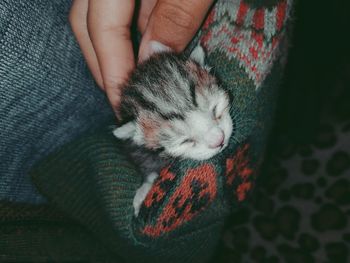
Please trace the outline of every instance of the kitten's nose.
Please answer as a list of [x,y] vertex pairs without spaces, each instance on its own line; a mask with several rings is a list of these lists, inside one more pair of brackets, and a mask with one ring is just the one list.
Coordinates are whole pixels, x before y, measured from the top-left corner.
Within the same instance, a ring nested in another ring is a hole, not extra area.
[[211,139],[208,145],[209,147],[214,149],[215,148],[219,148],[217,147],[223,146],[225,137],[224,133],[220,128],[213,133],[211,133]]

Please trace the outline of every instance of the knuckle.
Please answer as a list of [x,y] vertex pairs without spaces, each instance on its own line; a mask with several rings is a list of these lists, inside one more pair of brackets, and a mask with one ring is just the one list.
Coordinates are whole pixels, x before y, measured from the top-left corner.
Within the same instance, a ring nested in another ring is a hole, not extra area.
[[89,32],[93,32],[99,35],[104,34],[108,35],[117,36],[119,40],[130,40],[131,38],[131,33],[129,27],[124,26],[120,25],[106,24],[105,25],[101,25],[97,27],[94,27],[88,26]]
[[79,21],[76,16],[74,12],[72,11],[71,11],[68,16],[68,19],[69,23],[73,29],[77,27],[80,24]]
[[77,36],[78,36],[84,32],[84,30],[85,32],[87,27],[86,23],[86,19],[85,19],[80,16],[73,10],[69,13],[68,17],[68,21],[74,34]]
[[129,27],[123,26],[110,26],[105,29],[106,31],[113,32],[113,34],[117,35],[119,39],[124,40],[130,40],[131,36],[131,32]]
[[170,2],[165,2],[160,6],[159,10],[156,14],[156,18],[159,22],[160,23],[166,27],[176,28],[175,29],[175,30],[180,32],[176,32],[176,33],[180,33],[186,31],[192,30],[194,26],[194,19],[192,14],[186,10],[184,9],[178,4],[168,1]]
[[119,90],[123,84],[127,81],[127,77],[115,76],[108,76],[103,79],[103,85],[106,90]]

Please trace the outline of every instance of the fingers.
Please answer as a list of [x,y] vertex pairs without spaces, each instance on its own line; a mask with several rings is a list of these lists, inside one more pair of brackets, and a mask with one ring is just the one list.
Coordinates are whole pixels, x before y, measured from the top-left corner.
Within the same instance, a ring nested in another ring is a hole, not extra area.
[[103,80],[103,85],[107,93],[108,98],[115,109],[120,106],[120,87],[127,79],[130,72],[134,67],[134,58],[132,45],[130,31],[134,9],[134,1],[116,0],[89,0],[88,21],[88,28],[93,47],[96,53]]
[[140,45],[139,56],[139,60],[142,61],[151,55],[154,51],[152,48],[154,41],[159,42],[177,52],[182,52],[187,45],[194,36],[202,23],[208,11],[214,0],[180,0],[176,1],[170,0],[158,0],[153,9]]
[[[129,74],[135,65],[130,30],[136,1],[114,0],[74,0],[70,15],[70,22],[89,67],[99,86],[105,89],[112,105],[115,110],[119,107],[120,101],[121,86],[127,79]],[[138,21],[138,26],[143,35],[139,52],[139,60],[143,60],[157,50],[167,50],[172,49],[178,52],[182,51],[193,37],[202,23],[208,11],[214,0],[180,0],[176,1],[166,0],[142,0]]]
[[135,66],[134,57],[130,34],[130,28],[134,10],[134,1],[116,0],[74,0],[70,12],[69,19],[74,33],[89,67],[98,85],[105,90],[111,104],[116,111],[119,106],[120,102],[120,88],[127,78],[129,73]]
[[76,38],[84,56],[88,66],[95,80],[99,87],[103,88],[103,81],[96,54],[94,49],[88,32],[87,26],[88,0],[75,0],[72,5],[69,16],[69,20],[74,34]]
[[153,9],[157,2],[157,0],[143,0],[141,1],[140,2],[140,8],[137,21],[137,24],[139,32],[143,35],[146,29],[151,12],[152,14]]

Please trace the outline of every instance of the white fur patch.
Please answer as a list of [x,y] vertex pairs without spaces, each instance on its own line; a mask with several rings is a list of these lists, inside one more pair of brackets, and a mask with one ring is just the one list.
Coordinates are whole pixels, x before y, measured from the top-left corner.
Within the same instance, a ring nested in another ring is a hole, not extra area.
[[171,52],[172,50],[171,48],[157,41],[152,40],[152,41],[149,42],[149,46],[152,52],[154,53]]
[[199,64],[199,65],[204,66],[205,60],[205,53],[202,47],[203,46],[198,45],[191,53],[190,58]]
[[135,134],[136,129],[136,125],[134,121],[130,121],[122,126],[117,128],[113,131],[114,136],[118,138],[123,140],[133,138]]
[[152,186],[158,175],[157,173],[153,172],[148,175],[143,183],[140,188],[138,188],[134,197],[133,201],[134,213],[135,217],[137,217],[139,213],[141,206]]
[[[224,91],[223,91],[217,87],[203,93],[198,96],[198,108],[195,109],[187,113],[184,120],[176,120],[172,121],[170,126],[162,131],[167,140],[160,142],[168,155],[173,156],[198,160],[203,160],[211,158],[223,150],[227,146],[232,133],[232,120],[229,111],[229,101],[227,96]],[[216,108],[215,113],[214,115],[214,108]]]

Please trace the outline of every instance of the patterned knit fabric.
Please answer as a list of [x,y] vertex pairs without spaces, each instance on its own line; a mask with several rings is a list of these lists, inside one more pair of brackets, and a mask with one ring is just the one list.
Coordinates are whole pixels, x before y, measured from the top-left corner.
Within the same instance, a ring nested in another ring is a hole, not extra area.
[[[246,199],[254,184],[272,119],[276,90],[283,66],[283,58],[286,40],[286,25],[292,1],[282,0],[257,1],[251,0],[232,0],[230,1],[218,1],[210,13],[198,37],[208,53],[208,61],[224,87],[231,93],[233,100],[231,114],[234,124],[234,131],[229,145],[223,153],[205,162],[185,160],[175,162],[163,169],[141,208],[138,219],[133,216],[132,199],[141,182],[141,178],[135,165],[129,162],[119,147],[120,143],[108,131],[102,130],[98,133],[83,137],[65,146],[40,163],[32,172],[33,179],[41,192],[60,208],[91,230],[110,250],[131,262],[204,262],[209,259],[217,243],[227,215]],[[64,81],[71,81],[72,74],[64,71],[61,76]],[[62,32],[56,34],[61,37]]]

